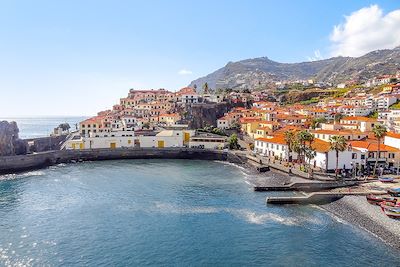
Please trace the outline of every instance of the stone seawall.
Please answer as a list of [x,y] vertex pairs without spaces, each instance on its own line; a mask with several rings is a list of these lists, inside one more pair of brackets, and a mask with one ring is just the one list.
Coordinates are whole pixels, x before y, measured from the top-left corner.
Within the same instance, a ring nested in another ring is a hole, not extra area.
[[231,161],[235,163],[240,163],[236,157],[228,156],[231,153],[217,150],[179,148],[166,148],[162,149],[156,148],[142,148],[140,149],[102,149],[80,150],[73,150],[51,151],[34,154],[14,156],[0,157],[0,174],[5,174],[37,169],[61,163],[67,163],[75,161],[93,161],[106,160],[129,159],[191,159],[212,160]]

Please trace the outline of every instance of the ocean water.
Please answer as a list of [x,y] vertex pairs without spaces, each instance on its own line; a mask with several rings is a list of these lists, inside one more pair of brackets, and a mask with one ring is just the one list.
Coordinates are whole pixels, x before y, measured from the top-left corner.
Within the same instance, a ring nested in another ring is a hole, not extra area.
[[267,266],[400,266],[399,253],[367,233],[334,217],[317,207],[311,206],[265,206],[266,193],[254,192],[248,183],[253,178],[240,168],[220,162],[191,160],[122,160],[118,161],[89,162],[56,166],[41,170],[15,175],[0,176],[0,266],[14,265],[41,266]]
[[62,123],[69,123],[71,127],[71,130],[75,130],[75,125],[81,121],[82,121],[88,117],[38,117],[26,118],[18,117],[14,118],[10,117],[0,117],[0,121],[4,120],[9,121],[16,121],[19,128],[19,137],[23,139],[49,136],[53,131],[53,129]]

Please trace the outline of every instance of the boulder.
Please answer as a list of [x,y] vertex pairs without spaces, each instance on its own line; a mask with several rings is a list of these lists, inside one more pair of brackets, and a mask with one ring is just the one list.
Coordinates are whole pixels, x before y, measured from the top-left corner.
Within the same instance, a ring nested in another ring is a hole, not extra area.
[[0,156],[8,156],[26,154],[27,152],[27,143],[23,140],[19,138],[19,130],[16,122],[0,121]]

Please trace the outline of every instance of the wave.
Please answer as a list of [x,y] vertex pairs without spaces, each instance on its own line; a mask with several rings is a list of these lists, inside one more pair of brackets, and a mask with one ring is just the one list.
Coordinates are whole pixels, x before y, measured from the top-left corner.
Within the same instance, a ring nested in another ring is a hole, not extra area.
[[266,223],[269,222],[273,222],[285,225],[290,226],[298,225],[298,221],[297,223],[293,218],[288,217],[284,217],[280,215],[274,213],[270,213],[270,212],[258,214],[254,212],[247,210],[232,210],[231,213],[241,218],[246,220],[248,223],[261,225]]
[[0,180],[10,180],[22,178],[26,178],[36,176],[41,176],[45,175],[45,172],[41,171],[32,171],[28,172],[15,174],[12,174],[0,175]]
[[262,225],[269,222],[276,223],[289,226],[295,226],[307,224],[318,225],[324,225],[324,221],[317,217],[310,217],[306,215],[302,216],[286,216],[271,212],[263,212],[259,213],[248,209],[242,209],[228,208],[208,206],[182,206],[174,205],[169,203],[155,202],[153,207],[150,208],[150,211],[168,214],[201,214],[226,213],[230,214],[235,217],[243,220],[249,223],[254,224]]
[[237,164],[225,161],[223,161],[215,160],[214,162],[220,163],[226,165],[232,166],[237,168],[243,171],[244,171],[248,170],[244,167]]

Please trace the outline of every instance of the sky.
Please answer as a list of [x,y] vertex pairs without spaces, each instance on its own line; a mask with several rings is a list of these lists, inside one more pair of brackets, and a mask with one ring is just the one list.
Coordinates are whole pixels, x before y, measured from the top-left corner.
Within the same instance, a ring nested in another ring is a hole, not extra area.
[[377,49],[392,48],[400,45],[400,4],[399,0],[383,1],[340,0],[332,1],[308,0],[299,1],[237,0],[158,0],[126,1],[78,0],[42,1],[21,0],[17,1],[0,1],[0,117],[95,115],[98,111],[110,108],[132,88],[139,89],[164,88],[174,91],[186,86],[194,79],[208,74],[232,61],[265,56],[278,62],[298,62],[322,59],[334,56],[358,56]]

